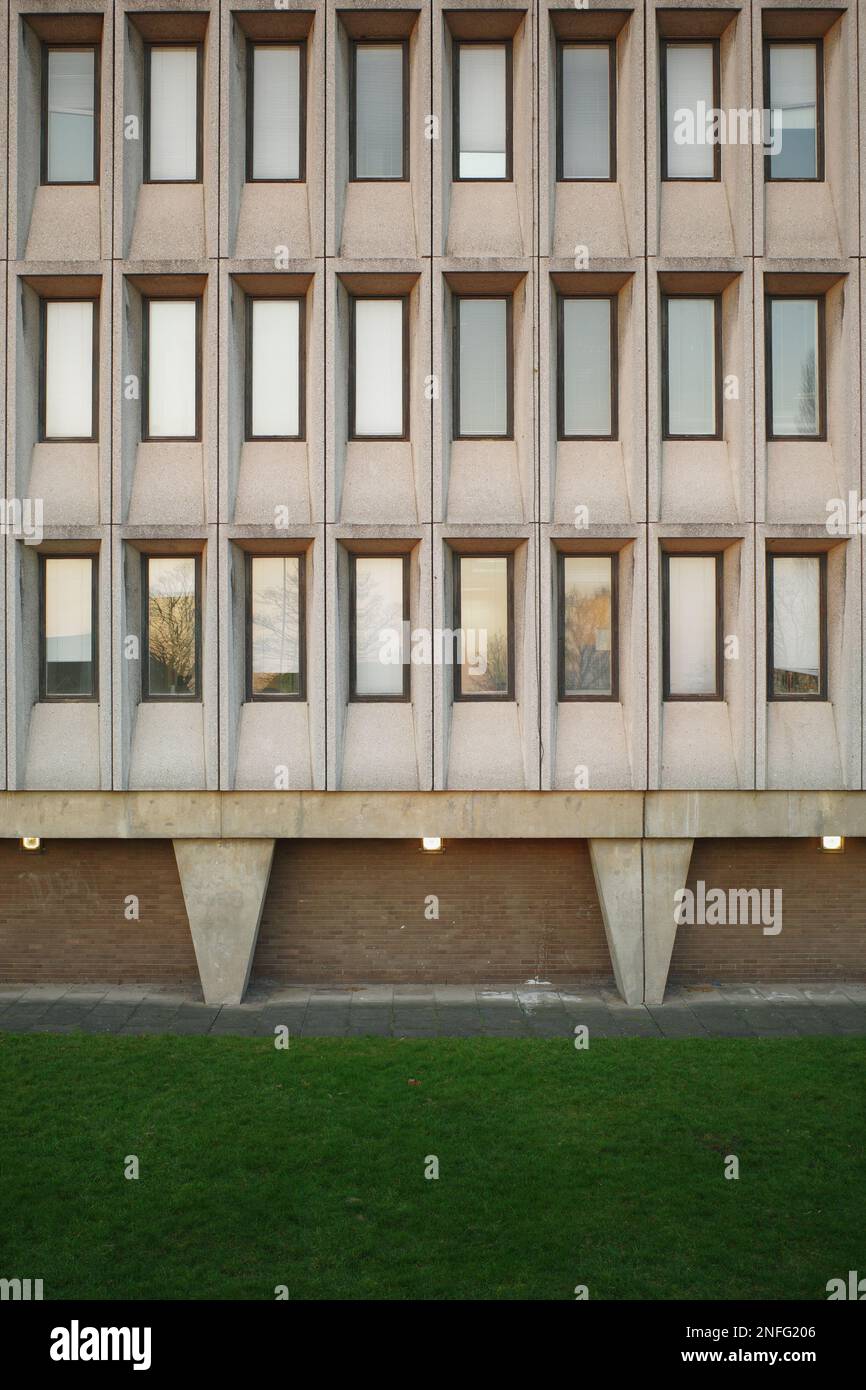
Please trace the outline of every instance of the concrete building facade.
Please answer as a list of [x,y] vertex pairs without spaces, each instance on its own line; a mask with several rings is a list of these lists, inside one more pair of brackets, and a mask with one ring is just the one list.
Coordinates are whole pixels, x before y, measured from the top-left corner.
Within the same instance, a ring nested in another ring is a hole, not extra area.
[[[498,4],[241,0],[9,0],[0,10],[0,148],[5,479],[0,748],[0,976],[10,979],[200,981],[208,1001],[240,999],[251,978],[350,985],[361,980],[614,982],[627,1001],[661,1001],[669,975],[687,980],[866,978],[866,908],[858,895],[866,830],[862,531],[866,152],[866,0],[853,4]],[[676,923],[677,892],[697,883],[788,892],[788,923],[774,936],[756,925]],[[721,141],[675,136],[677,116],[705,111]],[[470,656],[482,633],[481,675]]]

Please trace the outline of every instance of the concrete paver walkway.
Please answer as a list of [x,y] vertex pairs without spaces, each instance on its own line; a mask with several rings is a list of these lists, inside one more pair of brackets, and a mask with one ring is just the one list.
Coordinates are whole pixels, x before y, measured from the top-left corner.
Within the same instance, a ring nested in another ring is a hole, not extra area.
[[585,1023],[594,1037],[798,1037],[810,1035],[866,1036],[866,983],[777,985],[760,983],[725,986],[672,987],[663,1006],[626,1006],[612,989],[579,987],[570,990],[542,985],[468,986],[377,985],[337,988],[255,986],[241,1006],[207,1006],[196,993],[145,986],[0,985],[0,1032],[105,1033],[123,1036],[146,1034],[270,1036],[277,1025],[287,1025],[291,1035],[315,1036],[468,1037],[562,1037],[572,1034],[576,1025]]

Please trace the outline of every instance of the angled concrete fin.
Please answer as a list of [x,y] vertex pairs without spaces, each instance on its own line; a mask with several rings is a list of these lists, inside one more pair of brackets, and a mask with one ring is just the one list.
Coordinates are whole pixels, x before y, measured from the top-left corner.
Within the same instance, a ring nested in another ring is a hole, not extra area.
[[644,839],[643,844],[644,945],[645,965],[645,1003],[658,1005],[663,1001],[676,933],[675,912],[675,893],[686,885],[694,839]]
[[247,986],[269,879],[275,843],[273,839],[174,839],[173,844],[205,1001],[209,1004],[238,1004],[242,999]]
[[643,1002],[644,983],[641,841],[636,839],[589,839],[589,852],[617,986],[624,1000],[631,1005]]

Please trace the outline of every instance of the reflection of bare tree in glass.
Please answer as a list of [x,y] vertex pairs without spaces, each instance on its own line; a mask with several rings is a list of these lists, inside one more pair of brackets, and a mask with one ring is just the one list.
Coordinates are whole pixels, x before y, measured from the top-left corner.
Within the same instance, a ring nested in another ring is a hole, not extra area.
[[569,693],[582,693],[586,692],[609,693],[611,678],[611,652],[596,649],[598,630],[609,631],[611,622],[609,590],[601,587],[591,595],[573,588],[566,591],[564,609],[564,690]]
[[254,596],[253,655],[253,688],[255,693],[297,694],[299,687],[299,604],[297,579],[284,568],[283,584],[256,590]]
[[368,569],[357,566],[355,573],[355,613],[356,667],[380,664],[393,650],[393,639],[386,644],[380,634],[384,631],[395,632],[398,641],[402,641],[402,588],[400,598],[391,599],[387,586]]
[[814,350],[810,350],[803,361],[801,369],[801,386],[798,395],[798,422],[801,433],[806,434],[814,433],[817,425],[816,400],[816,363]]
[[149,598],[148,638],[150,666],[150,686],[154,692],[167,694],[190,693],[195,691],[196,678],[195,663],[196,606],[194,592],[177,592],[186,581],[186,571],[179,567],[168,575],[165,585],[169,592],[152,593]]
[[[492,633],[488,631],[486,635],[486,653],[480,633],[473,644],[465,640],[465,650],[467,657],[472,659],[462,668],[461,685],[465,693],[494,693],[501,694],[507,691],[508,681],[508,647],[506,634],[500,631]],[[481,664],[486,660],[486,670],[482,672],[473,669],[476,663]]]
[[[784,639],[785,633],[793,635],[807,632],[814,626],[815,610],[807,592],[800,584],[775,584],[773,593],[774,625],[774,647],[773,682],[774,694],[816,694],[819,690],[819,673],[777,665],[778,660],[791,656]],[[779,635],[783,638],[782,651],[779,651]]]

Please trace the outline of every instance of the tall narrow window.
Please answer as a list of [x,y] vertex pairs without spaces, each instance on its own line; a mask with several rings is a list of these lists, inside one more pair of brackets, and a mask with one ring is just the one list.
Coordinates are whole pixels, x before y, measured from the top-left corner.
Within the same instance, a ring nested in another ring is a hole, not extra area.
[[247,555],[248,631],[248,660],[247,693],[249,700],[304,699],[303,658],[304,626],[303,603],[303,556]]
[[616,87],[615,42],[603,43],[560,43],[558,85],[558,180],[606,181],[616,179],[616,136],[615,131]]
[[455,337],[455,438],[512,437],[512,297],[464,297],[454,299]]
[[408,94],[407,90],[408,44],[404,41],[387,43],[354,42],[352,46],[352,111],[350,121],[350,177],[354,180],[401,180],[407,177]]
[[711,180],[720,178],[720,147],[712,132],[712,111],[719,108],[719,40],[704,42],[663,40],[661,48],[662,78],[662,178],[666,180]]
[[765,159],[766,178],[773,180],[823,180],[823,44],[819,41],[769,42],[765,45],[765,89],[771,117],[771,148]]
[[696,298],[680,296],[663,296],[663,433],[665,438],[720,438],[722,425],[721,366],[721,302],[718,296]]
[[668,700],[723,699],[723,664],[721,640],[722,580],[722,554],[702,555],[663,553],[662,559],[663,603],[663,699]]
[[558,557],[559,575],[559,700],[596,700],[617,698],[617,624],[615,588],[617,559],[616,555],[571,555],[560,553]]
[[349,433],[351,438],[408,438],[408,298],[353,298],[351,302],[350,411]]
[[559,438],[615,438],[617,433],[616,348],[616,299],[612,297],[561,297],[558,302],[559,320]]
[[796,555],[767,554],[768,625],[768,699],[827,699],[826,661],[826,554]]
[[200,387],[199,334],[200,300],[150,299],[144,301],[145,347],[145,382],[143,396],[143,439],[197,439],[200,434]]
[[351,581],[350,608],[350,699],[355,700],[408,700],[410,696],[410,664],[404,641],[404,625],[409,623],[409,556],[353,555],[349,556]]
[[455,98],[454,166],[453,177],[458,180],[511,180],[511,117],[512,107],[511,40],[497,43],[454,42]]
[[147,45],[145,157],[145,182],[196,182],[201,180],[200,140],[200,90],[201,52],[200,45]]
[[768,413],[768,438],[821,438],[825,437],[824,380],[824,297],[794,298],[768,299],[767,374],[769,392]]
[[46,46],[43,51],[42,124],[42,182],[46,184],[85,184],[97,181],[98,118],[98,63],[96,47]]
[[513,653],[513,559],[511,555],[455,555],[454,587],[455,591],[455,699],[513,700],[514,696]]
[[41,371],[42,378],[41,401],[41,435],[44,440],[92,440],[96,437],[97,343],[97,302],[92,300],[43,300],[41,304],[42,336]]
[[295,439],[303,437],[302,403],[303,319],[303,302],[297,299],[250,298],[247,302],[247,439]]
[[198,556],[144,556],[144,603],[145,655],[143,674],[143,696],[144,700],[163,699],[200,699],[200,560]]
[[296,181],[304,177],[304,78],[305,44],[251,43],[248,47],[247,142],[247,181]]
[[81,700],[96,699],[98,695],[97,666],[97,606],[96,583],[98,565],[95,556],[58,557],[42,555],[40,559],[41,625],[40,700]]

